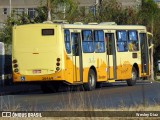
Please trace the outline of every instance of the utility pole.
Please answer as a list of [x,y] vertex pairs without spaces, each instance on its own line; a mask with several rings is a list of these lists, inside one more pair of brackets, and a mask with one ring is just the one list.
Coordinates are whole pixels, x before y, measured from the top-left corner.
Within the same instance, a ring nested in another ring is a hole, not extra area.
[[64,2],[64,11],[63,9],[64,14],[63,18],[65,19],[66,15],[65,16],[66,12],[66,4]]
[[48,14],[47,21],[51,21],[51,4],[50,0],[47,0],[47,4]]
[[[153,55],[153,45],[152,47],[153,43],[153,37],[152,35],[151,46],[152,46],[151,49],[151,80],[154,80],[154,71],[153,66],[154,68]],[[154,21],[153,14],[152,16],[152,20],[151,27],[151,32],[153,36]]]
[[11,0],[9,0],[9,1],[10,13],[9,12],[10,16],[11,17],[12,8],[11,4],[12,4]]

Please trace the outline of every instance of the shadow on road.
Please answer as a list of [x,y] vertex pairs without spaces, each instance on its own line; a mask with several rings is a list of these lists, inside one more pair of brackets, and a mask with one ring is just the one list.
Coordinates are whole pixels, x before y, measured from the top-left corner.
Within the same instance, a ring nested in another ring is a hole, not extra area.
[[[0,95],[23,95],[40,94],[58,94],[64,92],[62,93],[74,92],[85,91],[83,87],[83,85],[78,85],[74,86],[72,85],[68,86],[70,85],[61,84],[58,91],[54,92],[49,91],[47,92],[43,92],[41,89],[40,85],[37,85],[24,84],[20,85],[17,85],[9,86],[8,89],[4,87],[0,89],[4,89],[0,92]],[[106,89],[122,88],[125,87],[135,87],[133,86],[127,86],[127,83],[124,81],[119,81],[121,82],[109,83],[102,83],[100,87],[95,89],[94,91],[96,91]],[[137,84],[135,86],[143,85],[152,83],[150,81],[146,81],[142,80],[144,81],[140,80],[142,81],[137,81]]]

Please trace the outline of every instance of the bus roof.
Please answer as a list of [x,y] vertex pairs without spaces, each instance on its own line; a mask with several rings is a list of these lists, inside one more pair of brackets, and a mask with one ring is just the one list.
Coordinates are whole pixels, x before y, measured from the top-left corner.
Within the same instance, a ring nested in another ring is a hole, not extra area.
[[124,25],[108,24],[95,24],[97,23],[91,24],[65,24],[61,23],[63,24],[55,23],[39,23],[35,24],[28,24],[16,26],[13,27],[17,27],[21,26],[19,27],[35,26],[43,25],[44,27],[52,25],[55,26],[53,25],[68,29],[102,29],[106,30],[104,29],[109,30],[124,30],[122,29],[127,30],[146,30],[146,27],[142,25]]
[[92,25],[94,24],[85,24],[81,25],[73,24],[63,24],[64,29],[65,28],[76,29],[80,28],[78,29],[105,29],[116,30],[131,29],[134,30],[132,29],[138,30],[136,29],[142,30],[146,30],[146,27],[141,25],[112,25],[98,24]]

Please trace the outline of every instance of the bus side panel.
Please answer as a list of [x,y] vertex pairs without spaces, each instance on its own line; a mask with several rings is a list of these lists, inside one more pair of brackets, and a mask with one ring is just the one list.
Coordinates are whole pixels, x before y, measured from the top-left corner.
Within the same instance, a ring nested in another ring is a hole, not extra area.
[[131,58],[132,53],[125,52],[119,53],[121,52],[117,53],[117,79],[119,80],[123,79],[122,80],[130,79],[131,77],[132,70],[133,60],[129,59],[132,58],[132,56]]
[[67,82],[72,83],[73,83],[73,63],[71,59],[72,55],[67,55],[65,51],[64,52],[64,74],[65,78],[64,78]]
[[88,82],[88,74],[90,69],[93,68],[95,69],[95,73],[97,76],[97,82],[103,81],[107,81],[107,69],[106,60],[105,53],[103,55],[102,53],[100,54],[96,53],[99,55],[95,55],[94,53],[87,54],[83,53],[83,69],[84,67],[83,72],[83,82],[86,82],[84,83]]
[[[99,58],[97,58],[96,66],[97,72],[97,82],[107,81],[107,67],[106,60],[105,60],[101,57],[99,55]],[[104,55],[103,54],[103,56],[104,56]]]

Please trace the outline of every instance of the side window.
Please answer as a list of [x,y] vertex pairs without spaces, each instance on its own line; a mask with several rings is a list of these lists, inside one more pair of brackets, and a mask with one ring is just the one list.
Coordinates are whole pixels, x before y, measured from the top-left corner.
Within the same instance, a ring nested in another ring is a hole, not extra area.
[[94,52],[94,47],[92,34],[92,30],[83,30],[82,33],[82,40],[83,52],[86,53],[90,53]]
[[118,52],[123,52],[128,51],[127,42],[127,32],[123,30],[119,31],[117,31],[117,48]]
[[129,39],[128,42],[128,47],[129,51],[138,51],[139,49],[138,35],[136,30],[130,30],[132,31],[128,31],[129,38],[128,36]]
[[95,43],[94,41],[95,45],[94,43],[95,48],[95,52],[99,53],[104,52],[105,52],[105,48],[104,37],[104,32],[101,30],[96,30],[95,32],[94,30],[94,35]]
[[66,51],[69,55],[71,52],[70,38],[70,31],[68,30],[64,30],[64,39]]
[[71,33],[72,46],[72,50],[73,56],[79,56],[79,46],[80,48],[79,44],[80,40],[80,35],[77,33]]
[[140,42],[141,50],[142,52],[145,51],[146,47],[147,49],[147,38],[146,33],[142,33],[138,34],[140,35]]

